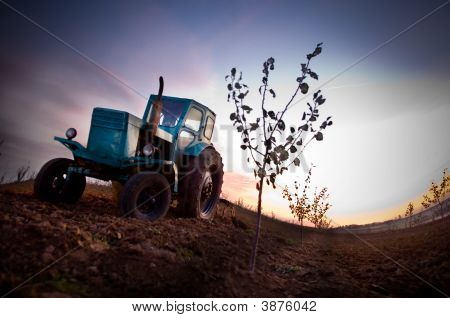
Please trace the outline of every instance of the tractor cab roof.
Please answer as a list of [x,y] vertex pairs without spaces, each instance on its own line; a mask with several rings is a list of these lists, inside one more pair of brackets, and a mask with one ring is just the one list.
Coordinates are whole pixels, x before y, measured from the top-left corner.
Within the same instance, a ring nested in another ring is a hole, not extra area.
[[[166,96],[162,96],[162,100],[164,105],[164,101],[171,101],[179,103],[182,103],[184,107],[188,107],[189,105],[193,104],[200,108],[204,109],[208,112],[209,112],[215,116],[217,116],[216,115],[211,109],[204,105],[198,102],[193,99],[182,98],[176,97]],[[157,95],[152,94],[149,99],[149,103],[154,101],[157,99]]]

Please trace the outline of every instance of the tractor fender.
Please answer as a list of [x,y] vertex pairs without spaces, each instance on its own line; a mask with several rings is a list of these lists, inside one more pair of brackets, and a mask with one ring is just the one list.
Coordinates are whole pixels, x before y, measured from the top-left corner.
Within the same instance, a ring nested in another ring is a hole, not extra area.
[[201,152],[205,149],[211,147],[212,149],[212,145],[208,143],[200,142],[190,145],[184,149],[184,155],[191,156],[199,156]]

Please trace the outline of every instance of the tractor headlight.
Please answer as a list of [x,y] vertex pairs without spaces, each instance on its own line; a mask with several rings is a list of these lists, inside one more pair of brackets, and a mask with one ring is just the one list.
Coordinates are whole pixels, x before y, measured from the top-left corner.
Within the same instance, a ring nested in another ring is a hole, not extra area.
[[143,154],[148,157],[149,156],[150,156],[155,152],[155,148],[152,144],[148,144],[144,146],[142,150]]
[[77,136],[77,132],[75,128],[69,128],[66,132],[65,134],[68,139],[70,140],[76,137]]

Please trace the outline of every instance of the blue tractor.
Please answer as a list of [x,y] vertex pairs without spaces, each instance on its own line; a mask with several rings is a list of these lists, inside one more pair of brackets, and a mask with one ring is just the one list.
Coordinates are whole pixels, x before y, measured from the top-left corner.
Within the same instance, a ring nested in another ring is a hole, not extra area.
[[86,148],[73,139],[78,135],[74,128],[69,128],[66,132],[66,138],[55,137],[55,140],[61,143],[71,151],[74,159],[57,158],[49,161],[40,170],[35,180],[34,189],[35,196],[43,201],[74,203],[80,199],[86,186],[86,176],[122,184],[119,202],[121,214],[125,216],[132,215],[138,218],[153,221],[163,218],[172,205],[176,216],[212,219],[220,196],[223,180],[223,165],[221,157],[211,142],[216,115],[209,108],[191,99],[163,96],[164,79],[160,76],[160,86],[158,95],[150,95],[142,120],[125,111],[94,107],[87,146]]

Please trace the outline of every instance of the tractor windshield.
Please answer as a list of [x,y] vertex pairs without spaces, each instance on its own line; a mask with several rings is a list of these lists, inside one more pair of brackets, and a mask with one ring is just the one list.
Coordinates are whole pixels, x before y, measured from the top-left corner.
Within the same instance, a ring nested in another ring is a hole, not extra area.
[[159,125],[169,127],[175,127],[179,122],[180,117],[184,109],[184,105],[182,102],[170,101],[164,101],[161,115]]

